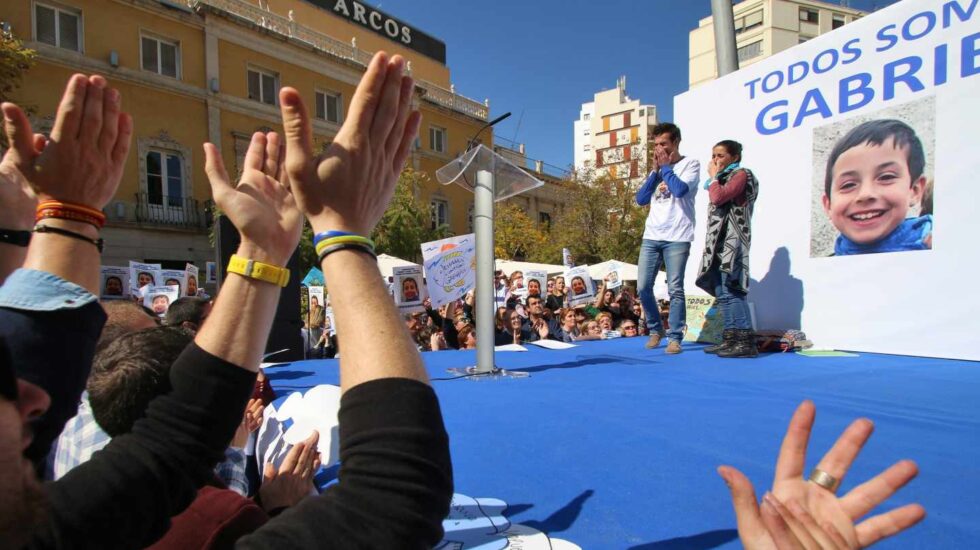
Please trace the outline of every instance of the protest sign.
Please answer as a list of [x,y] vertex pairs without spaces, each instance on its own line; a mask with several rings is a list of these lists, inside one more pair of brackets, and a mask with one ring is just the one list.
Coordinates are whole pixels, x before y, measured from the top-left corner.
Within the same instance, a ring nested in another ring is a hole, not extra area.
[[605,284],[607,289],[615,289],[622,286],[622,282],[621,267],[618,262],[612,261],[609,264],[609,268],[604,277]]
[[143,299],[143,305],[151,310],[158,316],[163,317],[172,303],[180,297],[180,287],[176,285],[156,286],[148,285],[142,289]]
[[[471,234],[422,245],[423,257],[430,255],[424,261],[424,265],[432,307],[436,308],[440,306],[461,298],[475,286],[476,260],[475,253],[475,240]],[[444,243],[436,247],[437,243]]]
[[160,275],[160,279],[164,286],[179,286],[179,296],[184,296],[187,285],[187,274],[185,270],[161,270]]
[[539,270],[529,270],[525,272],[526,294],[530,296],[533,295],[537,295],[543,299],[546,297],[547,272]]
[[722,342],[723,321],[721,309],[717,305],[715,300],[712,296],[692,295],[686,295],[686,315],[687,329],[683,340],[690,342],[717,343]]
[[160,285],[163,282],[160,276],[161,264],[151,264],[129,261],[129,282],[131,294],[138,295],[138,290],[147,285],[154,286]]
[[130,288],[128,282],[130,270],[126,267],[102,266],[101,273],[100,298],[104,300],[120,299],[130,296]]
[[401,266],[393,268],[393,281],[392,285],[394,300],[400,312],[405,313],[424,311],[422,302],[429,296],[423,278],[422,266],[415,265],[413,266]]
[[199,268],[193,264],[187,263],[185,267],[185,280],[186,284],[184,288],[185,292],[184,293],[185,296],[197,296],[199,288],[198,284],[199,282]]
[[593,300],[594,294],[592,280],[588,271],[588,266],[579,266],[568,269],[564,275],[567,282],[568,280],[568,302],[570,306],[589,303]]

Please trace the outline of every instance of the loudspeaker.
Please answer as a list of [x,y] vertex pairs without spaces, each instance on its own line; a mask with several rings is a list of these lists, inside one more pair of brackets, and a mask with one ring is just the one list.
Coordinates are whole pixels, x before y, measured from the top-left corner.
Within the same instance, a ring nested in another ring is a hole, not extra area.
[[[275,362],[296,361],[305,359],[301,333],[302,325],[300,314],[300,291],[299,254],[297,249],[290,258],[286,267],[292,272],[288,285],[282,289],[278,305],[266,348],[266,353],[287,349],[269,359]],[[218,270],[218,288],[220,288],[227,273],[227,266],[231,256],[237,249],[240,242],[240,235],[234,226],[226,216],[219,216],[217,220],[216,235],[216,250]]]

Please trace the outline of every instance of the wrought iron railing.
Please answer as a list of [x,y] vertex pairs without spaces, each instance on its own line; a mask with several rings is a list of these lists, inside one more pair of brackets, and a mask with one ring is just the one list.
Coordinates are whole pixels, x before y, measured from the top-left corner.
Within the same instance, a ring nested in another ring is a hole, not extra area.
[[205,230],[211,226],[212,220],[211,212],[213,208],[210,200],[200,201],[196,199],[183,197],[170,197],[166,195],[140,192],[135,194],[136,199],[135,216],[136,222],[143,225]]
[[[243,0],[187,0],[187,5],[194,10],[200,6],[208,6],[216,10],[242,19],[273,32],[310,45],[316,49],[342,59],[352,61],[365,67],[369,64],[374,53],[359,49],[354,44],[344,42],[318,31],[300,24],[290,18],[259,7]],[[427,81],[416,79],[416,84],[425,91],[424,99],[484,121],[488,119],[489,107],[485,104],[458,94]]]

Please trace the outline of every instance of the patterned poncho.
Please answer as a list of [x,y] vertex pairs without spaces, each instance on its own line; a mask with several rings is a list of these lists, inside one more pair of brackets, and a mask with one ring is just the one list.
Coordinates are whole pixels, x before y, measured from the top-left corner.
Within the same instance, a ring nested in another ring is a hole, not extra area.
[[723,186],[735,173],[744,172],[747,179],[743,193],[744,201],[732,200],[720,206],[709,204],[706,241],[699,271],[696,281],[697,286],[714,296],[722,272],[734,273],[737,262],[741,264],[740,277],[736,280],[729,280],[728,284],[733,290],[748,293],[750,276],[749,269],[749,253],[751,242],[751,219],[758,192],[758,183],[751,171],[740,167],[735,170],[719,173],[717,179]]

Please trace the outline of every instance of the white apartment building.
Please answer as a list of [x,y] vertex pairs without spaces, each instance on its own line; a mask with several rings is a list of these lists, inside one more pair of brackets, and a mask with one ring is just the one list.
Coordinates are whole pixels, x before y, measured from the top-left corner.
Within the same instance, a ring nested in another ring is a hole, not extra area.
[[636,178],[641,179],[645,176],[652,127],[657,123],[655,105],[643,105],[640,101],[631,99],[626,93],[626,76],[619,79],[615,88],[594,94],[593,101],[582,105],[579,119],[574,122],[574,162],[577,171],[595,170],[597,177],[606,175],[615,180]]
[[[819,35],[836,29],[863,16],[866,13],[843,5],[815,0],[745,0],[733,6],[739,66],[744,67],[799,44]],[[717,78],[714,31],[712,16],[700,20],[698,28],[689,32],[689,87],[693,88]]]

